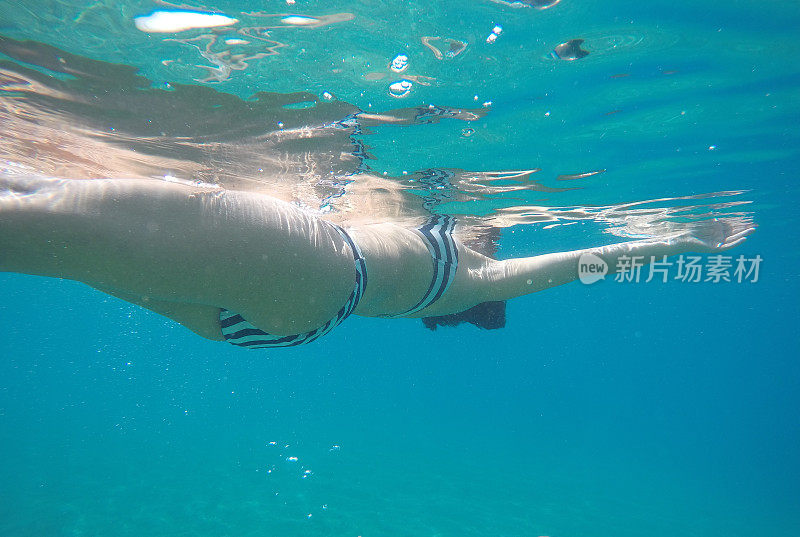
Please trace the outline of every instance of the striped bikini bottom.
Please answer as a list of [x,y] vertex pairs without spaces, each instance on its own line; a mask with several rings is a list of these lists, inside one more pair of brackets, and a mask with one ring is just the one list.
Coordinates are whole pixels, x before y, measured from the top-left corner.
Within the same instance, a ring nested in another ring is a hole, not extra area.
[[317,329],[298,334],[286,336],[277,336],[266,332],[252,325],[239,314],[223,308],[220,313],[220,324],[223,336],[228,343],[247,348],[266,348],[295,346],[311,342],[326,334],[338,325],[353,312],[361,299],[365,290],[367,282],[366,264],[361,250],[344,229],[334,225],[336,229],[350,247],[354,257],[356,274],[354,288],[347,301],[332,319]]
[[[239,314],[225,309],[220,311],[220,324],[223,336],[228,343],[247,348],[266,348],[295,346],[311,342],[326,334],[337,326],[355,310],[364,293],[367,282],[366,265],[363,254],[355,242],[342,228],[334,226],[353,251],[356,272],[355,286],[348,300],[333,318],[319,328],[304,333],[286,336],[278,336],[270,334],[252,325]],[[433,277],[425,295],[411,308],[401,313],[381,315],[390,318],[408,316],[430,306],[447,291],[455,277],[458,260],[458,252],[452,234],[456,219],[448,215],[435,215],[424,225],[417,230],[420,234],[428,249],[434,262]]]

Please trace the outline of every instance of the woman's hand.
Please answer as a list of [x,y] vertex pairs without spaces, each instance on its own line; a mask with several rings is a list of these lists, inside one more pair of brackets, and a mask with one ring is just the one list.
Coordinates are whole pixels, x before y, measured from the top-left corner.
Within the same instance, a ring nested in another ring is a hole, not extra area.
[[755,227],[750,221],[728,218],[718,219],[696,222],[685,235],[681,235],[678,240],[688,251],[696,253],[714,253],[730,249],[742,243],[750,233],[754,231]]

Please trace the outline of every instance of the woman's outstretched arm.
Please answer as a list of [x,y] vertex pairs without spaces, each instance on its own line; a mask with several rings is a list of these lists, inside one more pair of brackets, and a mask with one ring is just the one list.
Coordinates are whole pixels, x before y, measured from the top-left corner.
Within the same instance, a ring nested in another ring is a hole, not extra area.
[[475,271],[475,275],[482,283],[484,300],[505,300],[539,291],[574,281],[579,278],[579,261],[585,254],[591,254],[603,260],[608,268],[608,273],[617,273],[624,264],[625,258],[637,258],[641,264],[648,264],[654,259],[687,253],[711,253],[726,250],[740,244],[755,228],[748,223],[734,223],[724,220],[712,220],[696,225],[693,231],[668,239],[650,239],[620,243],[606,246],[548,254],[532,257],[489,262],[481,269]]

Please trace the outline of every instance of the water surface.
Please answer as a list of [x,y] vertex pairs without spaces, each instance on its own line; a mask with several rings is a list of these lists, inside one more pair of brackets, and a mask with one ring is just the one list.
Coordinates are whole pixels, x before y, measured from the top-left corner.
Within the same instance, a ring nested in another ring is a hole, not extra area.
[[[798,119],[797,6],[790,2],[715,2],[684,6],[669,2],[562,2],[543,10],[491,2],[298,2],[236,3],[182,5],[238,19],[233,25],[174,33],[147,33],[137,29],[134,18],[177,7],[155,2],[8,2],[0,6],[2,171],[82,178],[131,177],[201,181],[271,193],[338,222],[387,220],[416,223],[435,211],[458,216],[462,237],[505,259],[666,233],[699,218],[745,218],[760,226],[735,254],[765,258],[758,283],[577,283],[509,302],[506,329],[488,332],[465,326],[428,332],[419,321],[352,318],[316,345],[276,352],[249,352],[202,340],[161,317],[71,282],[2,274],[0,361],[0,532],[7,535],[368,535],[391,536],[795,535],[800,531],[798,441],[797,233]],[[588,55],[570,62],[551,55],[557,45],[579,38]],[[404,79],[412,83],[406,96],[394,97],[390,86]],[[389,66],[401,54],[409,66],[399,74]]]

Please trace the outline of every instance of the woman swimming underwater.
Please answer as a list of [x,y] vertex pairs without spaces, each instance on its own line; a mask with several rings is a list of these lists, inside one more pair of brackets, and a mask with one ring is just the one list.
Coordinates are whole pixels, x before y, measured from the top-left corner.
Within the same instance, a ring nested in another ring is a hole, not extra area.
[[428,317],[460,312],[484,302],[502,301],[577,280],[579,256],[589,252],[604,260],[612,273],[620,256],[656,256],[716,252],[738,245],[754,227],[713,219],[689,232],[666,239],[636,240],[608,246],[499,261],[474,252],[452,237],[452,218],[436,216],[420,229],[408,229],[389,223],[359,226],[344,230],[293,205],[264,195],[159,180],[78,180],[2,175],[0,179],[0,270],[76,280],[170,318],[206,338],[253,348],[295,345],[310,342],[327,333],[350,314],[377,317]]

